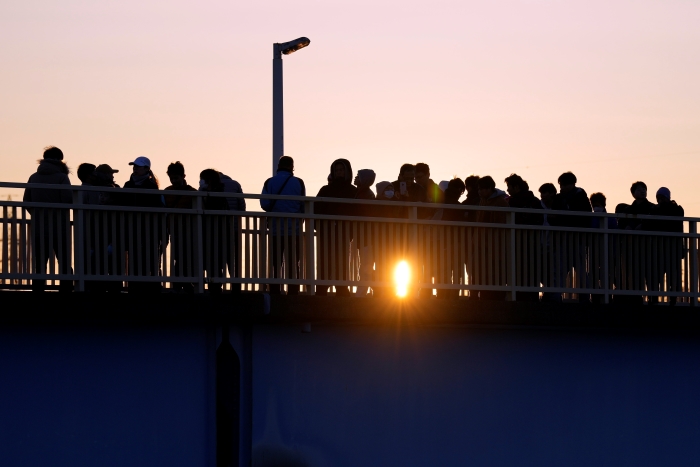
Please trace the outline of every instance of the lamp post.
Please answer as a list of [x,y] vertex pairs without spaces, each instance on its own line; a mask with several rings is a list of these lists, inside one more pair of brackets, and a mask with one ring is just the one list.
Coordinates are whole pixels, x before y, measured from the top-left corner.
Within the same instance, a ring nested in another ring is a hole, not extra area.
[[275,175],[279,160],[284,154],[284,139],[283,98],[283,90],[282,55],[288,55],[310,44],[310,40],[305,36],[289,42],[273,44],[273,148],[272,175]]

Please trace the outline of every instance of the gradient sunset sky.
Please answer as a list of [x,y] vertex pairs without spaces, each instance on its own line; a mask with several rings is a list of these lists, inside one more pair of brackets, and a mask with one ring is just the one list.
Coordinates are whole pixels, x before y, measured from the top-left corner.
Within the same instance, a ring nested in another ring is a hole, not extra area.
[[308,36],[311,46],[285,58],[285,152],[296,159],[296,175],[304,179],[311,196],[325,183],[331,161],[342,156],[350,160],[354,169],[373,168],[378,180],[395,180],[402,162],[428,162],[435,182],[469,174],[491,175],[503,189],[503,179],[513,171],[525,177],[534,192],[543,182],[555,182],[559,174],[571,169],[589,194],[600,190],[608,196],[608,211],[620,202],[630,202],[629,185],[639,179],[649,184],[650,198],[659,186],[667,186],[689,215],[700,215],[698,188],[700,145],[700,1],[435,1],[431,2],[321,1],[196,2],[4,0],[0,5],[0,158],[3,181],[26,181],[46,145],[60,146],[73,173],[80,162],[107,163],[120,170],[115,180],[122,185],[131,173],[128,163],[141,154],[150,158],[163,187],[168,185],[166,165],[178,159],[185,164],[190,184],[197,185],[199,171],[212,166],[238,180],[246,192],[258,193],[271,173],[272,93],[272,43]]

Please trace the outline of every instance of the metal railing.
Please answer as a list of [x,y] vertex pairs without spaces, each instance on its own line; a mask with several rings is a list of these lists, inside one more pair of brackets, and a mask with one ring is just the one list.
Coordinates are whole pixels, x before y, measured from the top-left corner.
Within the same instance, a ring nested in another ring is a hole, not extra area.
[[[191,208],[152,208],[84,203],[83,193],[96,192],[118,195],[128,192],[121,189],[79,186],[0,183],[6,189],[68,190],[72,193],[73,204],[0,201],[0,289],[42,289],[46,280],[49,288],[84,290],[142,291],[164,288],[197,292],[225,290],[239,291],[285,290],[289,293],[321,294],[332,288],[358,293],[391,291],[395,264],[405,259],[412,270],[411,290],[416,293],[452,297],[464,296],[516,300],[575,298],[592,296],[607,304],[612,297],[641,296],[648,301],[698,304],[698,219],[470,206],[222,193],[127,190],[133,194],[189,197]],[[212,198],[279,199],[301,203],[303,213],[205,210]],[[527,214],[568,217],[588,226],[597,218],[598,228],[521,224],[517,217]],[[608,217],[640,220],[674,226],[675,231],[617,230],[608,228]],[[447,218],[462,219],[462,211],[490,211],[500,213],[503,222],[495,223],[437,220]],[[315,214],[319,205],[337,214]]]

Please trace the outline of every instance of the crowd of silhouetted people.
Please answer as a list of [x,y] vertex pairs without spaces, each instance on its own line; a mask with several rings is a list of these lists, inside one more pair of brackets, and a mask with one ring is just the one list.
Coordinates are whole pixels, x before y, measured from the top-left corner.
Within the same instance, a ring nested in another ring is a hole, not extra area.
[[[315,214],[322,214],[373,217],[409,217],[413,211],[417,219],[458,222],[508,223],[507,211],[450,209],[448,205],[460,205],[503,208],[526,208],[530,212],[516,212],[514,220],[516,224],[555,226],[581,228],[600,227],[601,217],[573,216],[561,212],[608,212],[604,193],[588,194],[577,182],[576,176],[570,172],[561,173],[557,181],[558,187],[553,183],[543,183],[535,194],[521,176],[512,174],[503,180],[505,190],[499,188],[493,177],[472,175],[463,179],[455,178],[437,183],[432,179],[429,165],[425,163],[402,164],[396,180],[377,182],[375,171],[361,168],[355,175],[348,159],[337,159],[331,164],[327,182],[315,196],[323,198],[412,202],[426,204],[412,211],[405,205],[392,207],[390,203],[335,203],[327,200],[314,202]],[[241,184],[216,169],[201,170],[197,187],[188,184],[185,168],[181,162],[171,162],[166,171],[170,184],[162,190],[173,191],[172,195],[151,194],[144,190],[159,190],[160,184],[147,157],[137,157],[130,163],[133,172],[121,191],[82,191],[80,200],[73,199],[70,191],[35,188],[25,189],[24,201],[29,202],[141,207],[189,209],[193,207],[192,197],[177,192],[190,191],[243,193]],[[33,220],[54,229],[51,236],[34,225],[35,274],[45,274],[47,262],[52,252],[56,256],[61,274],[70,274],[70,262],[66,256],[69,235],[60,235],[61,230],[69,229],[69,218],[67,212],[45,210],[32,213]],[[270,271],[273,278],[297,274],[302,251],[301,218],[277,218],[267,225],[273,245],[277,236],[294,237],[296,242],[281,242],[281,247],[272,249],[272,262],[279,265],[287,247],[285,270],[275,267]],[[632,203],[616,205],[614,213],[680,217],[684,216],[683,208],[674,201],[668,188],[660,187],[655,192],[655,203],[649,200],[645,183],[638,180],[631,185]],[[262,195],[307,196],[304,181],[294,174],[294,159],[285,156],[280,158],[276,175],[263,182]],[[36,172],[29,179],[29,183],[70,185],[69,171],[60,148],[50,147],[45,150]],[[683,232],[683,221],[606,217],[607,229]],[[77,176],[83,186],[118,188],[113,176],[120,171],[107,164],[81,163],[77,169]],[[260,206],[264,211],[274,213],[305,213],[304,201],[289,199],[260,199]],[[242,197],[203,197],[203,209],[245,211],[247,205]],[[336,249],[348,251],[351,239],[337,223],[329,223],[319,242],[333,241]],[[319,279],[346,279],[348,255],[342,255],[330,271],[326,268],[319,271]],[[357,245],[364,255],[359,272],[360,277],[370,277],[374,265],[368,245]],[[145,243],[129,245],[131,255],[145,255],[163,246]],[[130,290],[155,291],[161,284],[130,283]],[[148,260],[141,272],[146,275],[158,275],[158,262]],[[178,247],[184,240],[171,233],[172,251],[182,251]],[[33,280],[33,290],[45,290],[44,280]],[[183,256],[174,259],[181,269],[186,266],[187,259]],[[348,287],[336,287],[337,295],[350,295]],[[318,262],[327,262],[323,255],[329,249],[322,245]],[[61,281],[62,290],[72,290],[71,281]],[[287,293],[298,293],[299,285],[289,285]],[[270,285],[271,293],[280,293],[280,285]],[[223,270],[207,271],[208,276],[224,274]],[[317,294],[327,293],[329,287],[317,287]],[[93,243],[110,243],[108,239],[93,239]],[[221,235],[238,234],[229,230],[217,233]],[[183,284],[180,289],[191,289],[191,284]],[[289,260],[290,255],[298,259],[293,262]],[[359,288],[362,293],[368,293],[366,288]]]

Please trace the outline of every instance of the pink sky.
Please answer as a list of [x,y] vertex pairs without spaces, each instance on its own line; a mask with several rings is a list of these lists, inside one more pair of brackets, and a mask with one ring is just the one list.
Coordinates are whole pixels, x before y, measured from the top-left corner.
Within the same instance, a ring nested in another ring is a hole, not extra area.
[[618,202],[630,202],[629,185],[643,179],[652,193],[663,184],[691,216],[700,214],[700,200],[695,189],[700,152],[700,1],[645,1],[369,2],[365,1],[229,2],[104,2],[27,0],[0,4],[0,157],[3,181],[26,181],[46,145],[60,146],[74,171],[80,162],[107,163],[121,170],[116,179],[122,185],[130,173],[128,162],[141,154],[150,158],[163,186],[169,184],[165,172],[168,162],[182,160],[194,186],[202,169],[214,167],[238,180],[246,192],[259,193],[271,167],[271,92],[272,44],[307,35],[312,41],[308,48],[284,59],[285,81],[286,154],[292,156],[311,196],[324,184],[331,160],[341,157],[350,159],[354,169],[373,168],[378,180],[394,180],[403,162],[427,162],[436,181],[473,174],[492,175],[499,185],[513,171],[523,176],[534,189],[571,169],[587,192],[604,191],[610,212]]

